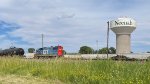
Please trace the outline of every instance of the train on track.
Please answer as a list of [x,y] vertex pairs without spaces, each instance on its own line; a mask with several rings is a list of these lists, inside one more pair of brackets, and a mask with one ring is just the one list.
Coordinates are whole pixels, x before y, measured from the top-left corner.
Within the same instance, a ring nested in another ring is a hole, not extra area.
[[10,47],[9,49],[1,50],[0,51],[0,56],[15,56],[13,55],[23,56],[24,54],[24,49],[22,48]]
[[62,57],[63,55],[63,46],[53,46],[55,47],[52,46],[50,47],[46,47],[40,48],[36,50],[35,58],[45,58],[58,57]]
[[75,59],[89,60],[108,60],[108,59],[112,60],[116,60],[129,61],[135,61],[146,60],[150,60],[150,53],[134,53],[130,54],[119,55],[115,54],[108,54],[108,57],[107,54],[76,54],[72,55],[74,54],[70,55],[72,54],[64,55],[64,58],[69,59],[73,59],[77,60]]
[[[102,60],[107,59],[107,55],[105,54],[85,54],[69,55],[64,55],[64,53],[63,46],[54,46],[49,47],[46,47],[40,48],[35,51],[35,53],[33,53],[33,58],[48,58],[63,57],[69,59],[81,59],[85,60],[85,59]],[[150,54],[146,53],[144,54],[126,54],[122,55],[110,54],[108,55],[109,59],[116,60],[134,61],[139,60],[150,60]],[[11,47],[8,49],[0,50],[0,56],[16,56],[14,55],[22,56],[23,58],[25,51],[24,53],[24,49],[22,48]]]

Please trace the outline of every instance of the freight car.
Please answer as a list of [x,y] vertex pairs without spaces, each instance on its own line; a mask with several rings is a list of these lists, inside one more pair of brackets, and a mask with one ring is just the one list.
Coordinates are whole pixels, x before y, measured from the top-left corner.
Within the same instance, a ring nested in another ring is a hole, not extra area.
[[24,49],[20,48],[12,47],[11,48],[3,50],[0,50],[0,56],[11,56],[16,55],[23,56],[24,54]]
[[62,57],[63,55],[63,47],[61,46],[54,46],[56,47],[50,46],[52,47],[46,47],[40,48],[36,50],[35,58],[45,58],[58,57]]
[[112,60],[116,60],[129,61],[137,61],[148,60],[148,58],[146,59],[141,59],[137,58],[129,57],[122,55],[119,55],[111,57]]

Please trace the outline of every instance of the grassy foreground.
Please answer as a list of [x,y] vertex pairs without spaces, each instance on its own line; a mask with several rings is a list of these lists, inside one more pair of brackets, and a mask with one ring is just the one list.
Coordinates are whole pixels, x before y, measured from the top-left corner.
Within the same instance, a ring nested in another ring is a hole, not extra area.
[[0,84],[6,84],[10,83],[17,84],[149,84],[150,82],[150,62],[143,62],[139,61],[133,62],[110,61],[102,60],[64,60],[63,58],[59,59],[47,60],[49,59],[26,59],[14,57],[13,58],[9,57],[5,58],[6,57],[0,57]]

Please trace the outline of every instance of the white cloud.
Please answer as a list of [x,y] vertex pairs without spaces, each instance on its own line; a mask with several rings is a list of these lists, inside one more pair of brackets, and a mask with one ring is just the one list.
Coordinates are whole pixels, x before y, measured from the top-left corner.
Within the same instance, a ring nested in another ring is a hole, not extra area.
[[[107,1],[87,0],[54,0],[1,0],[0,2],[1,4],[0,9],[1,13],[0,14],[0,19],[3,20],[10,22],[16,23],[22,27],[11,32],[9,32],[9,35],[15,37],[20,37],[22,41],[28,42],[30,44],[15,44],[17,45],[25,48],[30,47],[34,47],[36,48],[41,46],[41,34],[43,33],[45,36],[44,40],[45,42],[45,46],[57,45],[59,44],[63,45],[66,50],[70,52],[77,52],[80,46],[84,45],[88,45],[96,49],[96,40],[99,40],[99,47],[105,47],[106,43],[106,39],[107,21],[116,18],[120,16],[129,16],[135,18],[138,22],[139,23],[138,27],[143,27],[143,25],[145,25],[143,29],[138,28],[135,32],[136,37],[134,40],[138,41],[143,38],[147,36],[147,35],[142,36],[138,35],[143,32],[146,32],[143,30],[142,32],[139,30],[145,29],[150,30],[146,27],[150,25],[147,21],[148,21],[148,17],[150,17],[148,14],[150,11],[145,8],[149,7],[148,2],[139,3],[139,1],[134,1],[138,3],[131,4],[133,5],[131,6],[123,5],[123,2],[121,2],[117,0],[110,1],[106,0]],[[115,35],[111,31],[110,36],[110,46],[115,46]],[[113,6],[112,2],[116,2],[115,6],[114,4]],[[140,9],[141,11],[138,10]]]
[[0,7],[9,7],[11,4],[12,0],[1,0],[0,3]]

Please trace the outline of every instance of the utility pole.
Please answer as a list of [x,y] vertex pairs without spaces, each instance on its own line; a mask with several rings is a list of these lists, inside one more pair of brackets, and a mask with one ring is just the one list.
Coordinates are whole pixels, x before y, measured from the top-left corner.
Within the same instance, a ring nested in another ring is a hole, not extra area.
[[108,60],[109,48],[109,20],[107,23],[108,27],[107,25],[107,58]]
[[98,55],[98,40],[96,40],[97,50],[96,54],[97,52],[97,57]]
[[44,35],[42,33],[42,55],[43,53],[43,39]]

